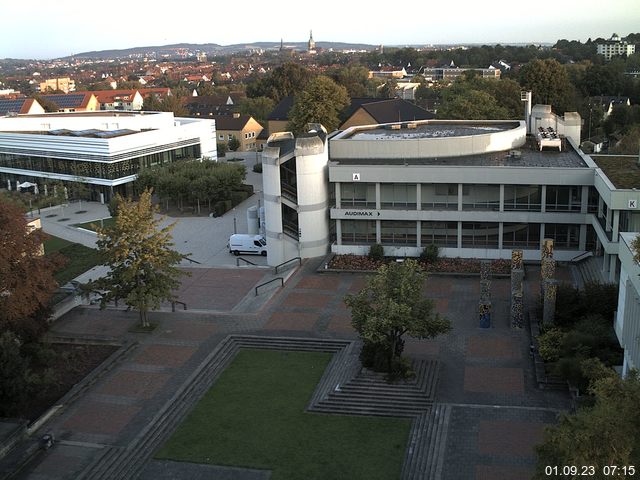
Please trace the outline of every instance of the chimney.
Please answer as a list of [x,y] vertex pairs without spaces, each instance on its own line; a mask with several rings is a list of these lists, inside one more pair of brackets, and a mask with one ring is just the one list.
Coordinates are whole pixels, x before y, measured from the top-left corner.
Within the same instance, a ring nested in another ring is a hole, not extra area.
[[233,118],[240,118],[240,113],[236,112],[233,113]]
[[531,116],[532,108],[532,91],[521,91],[521,101],[525,103],[525,118],[524,118],[526,125],[527,132],[528,134],[532,133],[532,128],[530,120]]

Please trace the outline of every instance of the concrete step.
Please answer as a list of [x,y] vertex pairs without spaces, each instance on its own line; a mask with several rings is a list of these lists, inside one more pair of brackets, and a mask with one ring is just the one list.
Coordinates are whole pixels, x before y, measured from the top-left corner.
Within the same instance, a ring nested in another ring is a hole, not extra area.
[[381,416],[388,417],[412,418],[421,413],[423,413],[423,410],[399,410],[391,408],[379,407],[367,407],[351,406],[339,404],[333,405],[319,405],[314,408],[313,412],[316,413],[339,414],[346,415]]

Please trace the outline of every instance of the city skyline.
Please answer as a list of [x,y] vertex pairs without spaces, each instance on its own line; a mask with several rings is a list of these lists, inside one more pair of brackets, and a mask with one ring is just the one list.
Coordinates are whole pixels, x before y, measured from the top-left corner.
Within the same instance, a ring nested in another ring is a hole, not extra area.
[[55,10],[40,0],[35,0],[35,8],[28,11],[14,3],[4,6],[6,18],[15,18],[3,30],[4,41],[0,46],[0,58],[23,58],[46,59],[62,57],[88,51],[119,49],[180,43],[214,43],[222,45],[274,41],[297,42],[307,41],[311,29],[317,42],[324,41],[402,46],[410,45],[482,43],[552,43],[562,38],[585,41],[589,38],[608,37],[615,32],[623,36],[638,30],[640,12],[634,0],[614,0],[603,7],[598,0],[567,0],[553,3],[553,8],[531,8],[531,3],[488,0],[484,2],[460,1],[453,11],[450,4],[426,5],[419,4],[411,9],[390,9],[390,15],[375,3],[366,8],[361,4],[347,4],[329,0],[310,14],[301,12],[300,4],[290,0],[282,0],[270,6],[250,0],[243,5],[242,14],[236,9],[221,9],[219,4],[203,4],[181,11],[175,8],[161,9],[115,0],[97,14],[89,10],[78,9],[74,1],[60,0]]

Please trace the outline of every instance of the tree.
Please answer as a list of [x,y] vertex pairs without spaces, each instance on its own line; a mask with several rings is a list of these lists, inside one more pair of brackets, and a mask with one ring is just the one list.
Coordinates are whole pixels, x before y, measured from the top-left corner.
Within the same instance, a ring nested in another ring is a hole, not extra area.
[[610,153],[634,155],[637,155],[640,150],[640,144],[639,140],[640,136],[640,125],[635,125],[629,129],[627,133],[620,138],[619,142],[618,142],[610,149]]
[[495,119],[503,119],[507,118],[508,114],[506,110],[498,105],[494,97],[485,92],[468,88],[457,88],[451,87],[444,91],[442,102],[437,112],[437,118],[442,119],[465,119],[472,120]]
[[388,79],[382,86],[378,91],[378,97],[387,99],[394,98],[396,93],[397,87],[397,80],[393,79]]
[[42,106],[45,112],[49,113],[54,112],[58,112],[59,108],[59,106],[51,100],[49,98],[39,95],[34,95],[34,99]]
[[423,297],[422,290],[427,275],[419,270],[419,265],[415,260],[409,259],[401,263],[392,263],[381,266],[376,275],[368,279],[366,286],[358,294],[345,296],[345,302],[352,312],[352,324],[364,342],[362,360],[370,352],[380,360],[383,356],[385,362],[372,360],[372,366],[383,369],[392,374],[402,367],[401,355],[404,347],[403,335],[408,334],[415,338],[433,338],[451,330],[450,322],[434,311],[433,301]]
[[32,341],[45,331],[49,300],[57,285],[53,276],[54,269],[60,264],[59,260],[44,256],[42,250],[44,235],[41,230],[35,230],[29,233],[23,211],[0,197],[0,331],[11,330],[24,341]]
[[[584,372],[593,379],[590,391],[596,401],[593,406],[580,409],[576,414],[563,414],[558,425],[546,429],[543,443],[536,448],[538,455],[537,479],[566,478],[560,475],[556,476],[545,475],[545,465],[577,465],[594,466],[595,474],[589,478],[600,479],[608,479],[620,474],[619,478],[629,478],[622,475],[620,466],[640,465],[640,437],[637,433],[640,428],[640,377],[637,371],[631,371],[624,379],[595,360],[591,360],[583,364]],[[619,471],[612,475],[603,472],[603,467],[618,466]]]
[[258,97],[265,96],[270,98],[277,103],[285,97],[295,95],[302,91],[308,84],[312,76],[311,72],[305,68],[297,64],[289,62],[274,69],[272,73],[266,77],[258,79],[247,86],[247,95],[250,97]]
[[151,201],[151,190],[145,189],[138,202],[119,197],[118,215],[114,226],[98,229],[98,250],[110,270],[106,276],[84,285],[85,291],[99,294],[101,308],[105,308],[110,301],[124,300],[129,307],[138,310],[142,327],[149,327],[147,312],[160,306],[163,301],[170,301],[176,298],[173,292],[180,284],[179,277],[188,274],[175,266],[186,256],[169,248],[172,246],[170,233],[175,224],[159,229],[160,219],[153,218],[155,210]]
[[290,120],[288,128],[296,133],[304,132],[308,123],[320,123],[330,132],[338,128],[340,124],[339,114],[349,103],[349,98],[345,88],[337,84],[327,76],[320,76],[313,79],[309,84],[305,90],[296,97],[289,116]]
[[553,59],[540,60],[536,59],[523,66],[520,73],[520,83],[523,88],[532,91],[533,102],[543,104],[551,105],[558,114],[562,114],[567,111],[571,111],[575,109],[575,95],[574,88],[570,81],[565,67],[557,61]]
[[358,97],[365,97],[368,93],[368,69],[361,65],[354,64],[341,68],[332,76],[335,81],[346,88],[348,94],[351,98]]
[[241,114],[250,115],[264,127],[266,127],[269,114],[273,111],[275,104],[271,98],[265,97],[258,97],[254,98],[246,98],[242,99],[239,105],[239,111]]
[[240,149],[240,141],[234,136],[228,141],[227,145],[230,151],[234,152],[238,150],[239,147]]

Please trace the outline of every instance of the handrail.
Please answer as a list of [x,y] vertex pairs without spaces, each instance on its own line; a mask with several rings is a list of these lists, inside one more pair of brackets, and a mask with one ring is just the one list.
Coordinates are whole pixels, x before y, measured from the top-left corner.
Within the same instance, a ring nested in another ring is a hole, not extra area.
[[299,260],[299,265],[301,265],[301,257],[295,257],[291,259],[284,262],[280,264],[275,267],[275,274],[277,274],[279,268],[293,261]]
[[180,304],[182,305],[184,310],[187,310],[187,306],[186,303],[179,301],[176,300],[171,302],[172,306],[172,312],[174,312],[176,311],[175,304]]
[[241,260],[250,265],[258,265],[254,263],[241,257],[236,257],[236,266],[240,266],[240,260]]
[[202,263],[200,262],[199,262],[190,258],[189,257],[185,255],[186,256],[183,256],[184,259],[189,261],[193,263],[200,264]]
[[593,255],[593,252],[589,250],[577,255],[568,261],[571,263],[579,261],[577,260],[582,260],[581,256],[582,257],[586,258]]
[[284,279],[281,277],[277,277],[273,279],[257,286],[255,288],[255,295],[258,296],[258,289],[263,286],[265,286],[275,281],[280,280],[281,284],[280,286],[283,287],[284,285]]

